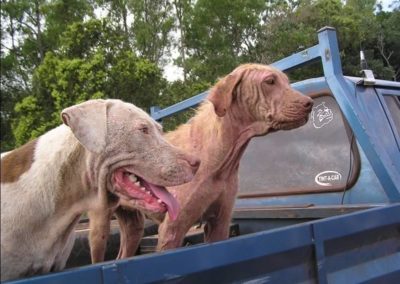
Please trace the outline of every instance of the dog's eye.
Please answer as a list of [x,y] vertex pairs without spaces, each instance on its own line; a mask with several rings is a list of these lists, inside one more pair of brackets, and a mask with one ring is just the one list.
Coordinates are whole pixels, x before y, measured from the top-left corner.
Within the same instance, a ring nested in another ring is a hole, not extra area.
[[273,85],[275,82],[274,78],[269,78],[264,81],[269,85]]
[[144,126],[140,128],[140,131],[145,134],[148,134],[149,132],[149,128],[146,126]]

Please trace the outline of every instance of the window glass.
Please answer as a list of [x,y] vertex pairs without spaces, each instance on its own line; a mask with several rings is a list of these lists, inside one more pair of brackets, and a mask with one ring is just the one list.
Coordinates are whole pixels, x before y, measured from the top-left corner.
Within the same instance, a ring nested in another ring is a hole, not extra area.
[[[328,95],[314,97],[314,106],[307,124],[299,128],[288,131],[280,131],[261,137],[256,137],[252,139],[243,156],[240,166],[240,178],[239,182],[240,188],[239,197],[244,197],[249,195],[260,196],[292,194],[297,193],[343,190],[346,186],[355,182],[355,176],[359,170],[359,158],[352,133],[346,125],[339,107],[333,97]],[[350,146],[353,141],[353,147]]]
[[385,101],[386,103],[390,112],[396,128],[399,134],[400,132],[400,97],[386,95],[385,97],[384,95]]

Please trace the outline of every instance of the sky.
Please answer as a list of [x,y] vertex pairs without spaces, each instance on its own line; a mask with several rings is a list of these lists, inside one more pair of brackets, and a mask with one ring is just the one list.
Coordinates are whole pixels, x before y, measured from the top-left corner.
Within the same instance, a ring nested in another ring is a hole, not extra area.
[[381,2],[384,10],[388,10],[389,9],[389,5],[394,1],[392,0],[383,0],[379,1],[379,0],[376,2]]

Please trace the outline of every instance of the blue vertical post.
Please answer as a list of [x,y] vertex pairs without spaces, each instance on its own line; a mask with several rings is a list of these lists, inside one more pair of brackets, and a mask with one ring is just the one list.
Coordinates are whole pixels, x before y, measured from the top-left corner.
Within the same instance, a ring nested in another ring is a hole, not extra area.
[[335,28],[325,27],[318,32],[320,51],[325,77],[330,88],[335,97],[337,102],[350,125],[359,143],[363,149],[387,195],[390,202],[400,202],[400,173],[391,160],[392,159],[381,145],[375,136],[368,134],[373,131],[365,116],[359,107],[355,94],[355,90],[356,86],[350,86],[343,77],[337,38]]

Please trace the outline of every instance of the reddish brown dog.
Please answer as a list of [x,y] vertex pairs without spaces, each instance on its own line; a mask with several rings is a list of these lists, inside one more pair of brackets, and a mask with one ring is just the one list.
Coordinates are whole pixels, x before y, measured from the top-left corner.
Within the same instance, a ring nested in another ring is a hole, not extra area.
[[[306,123],[313,104],[312,99],[292,89],[286,75],[273,67],[256,64],[246,64],[240,66],[227,76],[219,81],[211,91],[206,102],[204,102],[190,122],[169,133],[165,136],[169,142],[183,150],[193,154],[201,159],[201,165],[193,180],[187,184],[168,188],[178,200],[181,208],[180,212],[174,221],[168,216],[162,215],[160,219],[158,250],[165,250],[181,246],[185,235],[192,225],[200,219],[206,222],[205,229],[205,240],[210,243],[228,238],[229,228],[233,206],[238,188],[238,172],[240,159],[251,137],[263,135],[274,131],[291,129],[302,126]],[[143,216],[135,212],[124,211],[120,210],[117,215],[121,228],[121,246],[119,258],[133,256],[138,245],[143,227]],[[92,250],[102,246],[92,242]],[[101,257],[93,261],[102,261]],[[129,203],[123,207],[129,208]],[[104,255],[104,251],[97,254]]]

